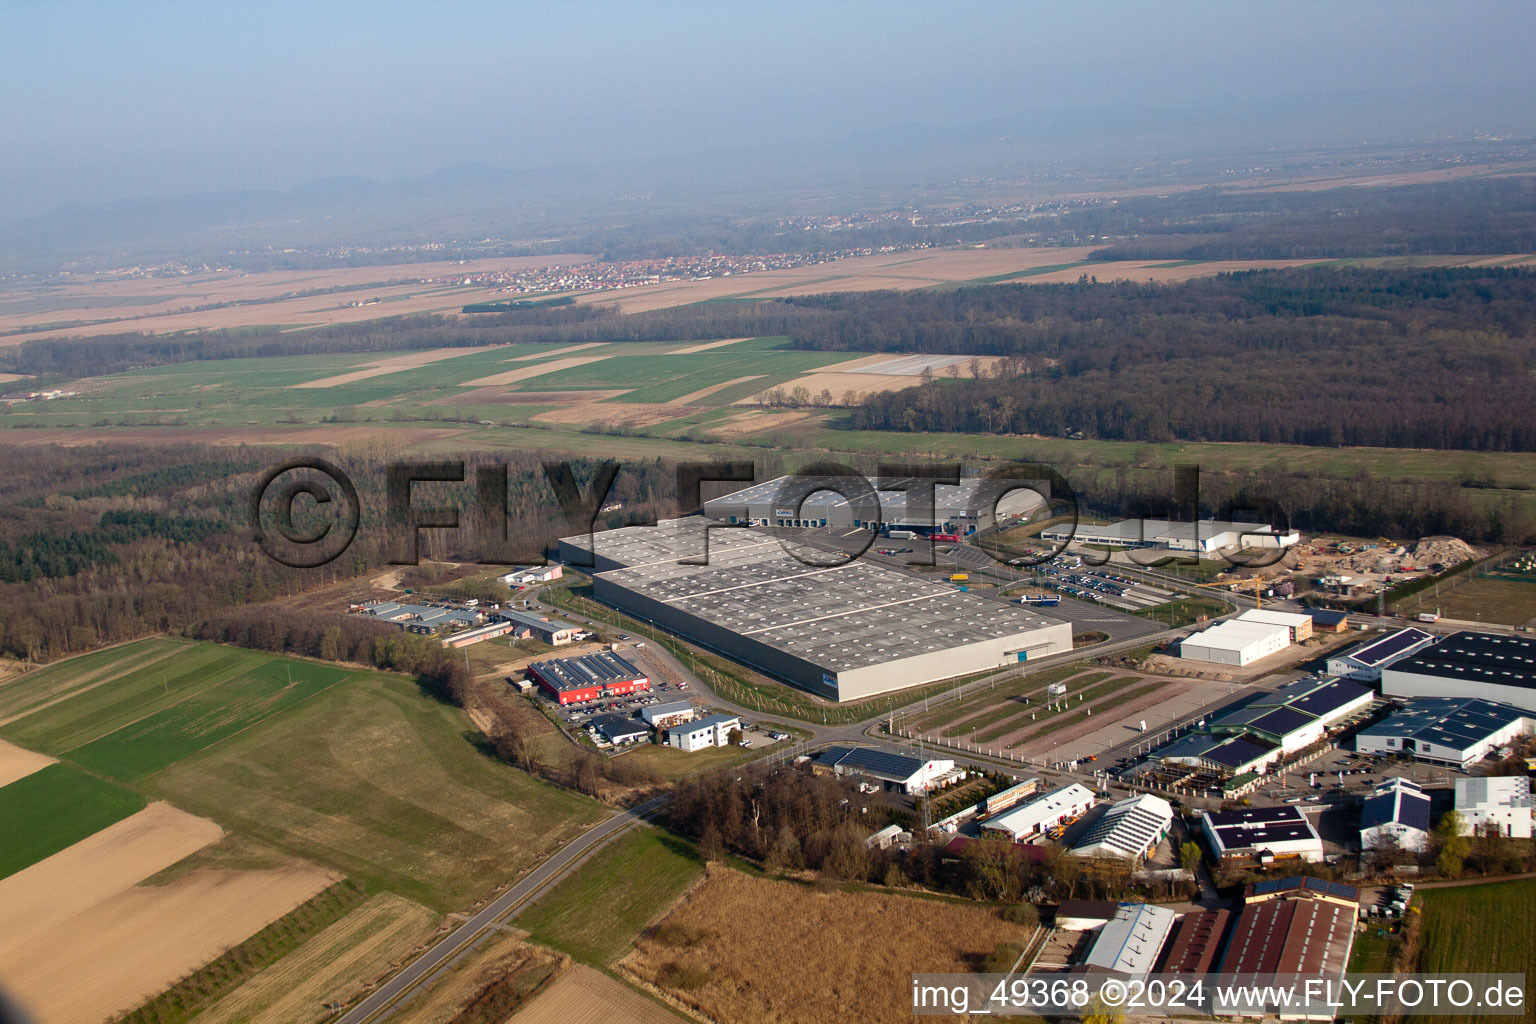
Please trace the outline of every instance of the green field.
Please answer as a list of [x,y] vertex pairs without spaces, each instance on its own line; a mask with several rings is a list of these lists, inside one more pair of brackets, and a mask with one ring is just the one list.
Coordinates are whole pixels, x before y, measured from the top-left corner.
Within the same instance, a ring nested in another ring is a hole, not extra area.
[[70,759],[89,769],[126,781],[141,778],[239,733],[309,699],[353,674],[349,670],[292,659],[268,659],[215,686],[204,687],[176,705],[138,720],[70,752]]
[[187,643],[161,638],[138,641],[75,657],[29,673],[0,687],[0,723],[8,722],[31,712],[48,703],[60,700],[87,687],[118,678],[138,668],[186,649]]
[[60,763],[47,766],[0,788],[0,831],[5,839],[0,844],[0,877],[4,877],[41,860],[142,809],[147,803],[142,796],[87,774],[68,764]]
[[663,914],[703,872],[696,851],[684,839],[644,826],[610,843],[531,907],[521,913],[517,923],[529,931],[535,941],[557,948],[584,962],[603,967],[631,951],[635,938],[648,924]]
[[[148,663],[134,671],[108,678],[97,685],[87,684],[76,693],[21,718],[0,729],[0,736],[22,746],[58,756],[176,705],[202,691],[234,680],[273,656],[232,647],[181,644],[173,656]],[[31,676],[11,685],[40,685]],[[75,663],[73,658],[57,667],[67,672]]]
[[537,780],[476,747],[473,730],[459,709],[425,697],[411,680],[367,671],[353,675],[304,702],[140,781],[145,790],[288,852],[342,870],[372,891],[391,890],[440,911],[457,911],[498,883],[507,882],[608,812],[593,801]]
[[[440,911],[457,910],[520,873],[608,812],[594,801],[535,779],[485,752],[461,709],[430,699],[408,678],[211,644],[154,639],[61,662],[5,686],[6,705],[30,708],[0,731],[6,739],[65,759],[0,790],[0,823],[24,822],[27,843],[5,843],[4,855],[19,865],[49,854],[160,797],[265,847],[339,869],[369,891],[391,890]],[[122,788],[97,776],[125,781]]]
[[[1433,974],[1454,972],[1519,973],[1530,979],[1536,977],[1536,878],[1515,881],[1420,890],[1424,916],[1420,938],[1417,970]],[[1420,1017],[1425,1021],[1447,1022],[1482,1019],[1469,1016]],[[1528,1003],[1523,1017],[1528,1021],[1536,1015],[1536,1009]]]

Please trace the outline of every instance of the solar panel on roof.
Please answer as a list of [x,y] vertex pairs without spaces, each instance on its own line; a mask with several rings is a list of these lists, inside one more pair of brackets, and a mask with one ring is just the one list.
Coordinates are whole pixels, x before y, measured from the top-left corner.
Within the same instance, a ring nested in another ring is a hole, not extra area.
[[1252,722],[1252,727],[1275,735],[1284,735],[1316,721],[1314,717],[1289,707],[1284,707],[1273,710]]

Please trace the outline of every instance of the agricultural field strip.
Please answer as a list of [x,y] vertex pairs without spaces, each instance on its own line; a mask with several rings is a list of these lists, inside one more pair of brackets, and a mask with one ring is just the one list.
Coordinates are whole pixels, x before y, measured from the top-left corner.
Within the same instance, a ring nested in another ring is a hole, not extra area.
[[[1049,711],[1044,702],[1033,702],[1025,707],[1012,706],[1001,708],[997,712],[984,717],[985,721],[978,719],[979,730],[975,737],[976,742],[997,738],[1016,728],[1030,715],[1058,715],[1062,712]],[[1124,682],[1126,678],[1110,679],[1112,672],[1094,672],[1073,678],[1069,681],[1075,688],[1068,696],[1075,706],[1079,698],[1090,700],[1108,691],[1115,683]]]
[[52,754],[64,754],[166,710],[211,687],[237,678],[271,657],[258,652],[212,646],[182,651],[166,665],[163,658],[117,678],[108,692],[96,686],[47,708],[45,713],[32,713],[0,730],[0,734],[20,744]]
[[[102,652],[77,657],[22,676],[0,687],[0,728],[28,715],[41,711],[71,697],[113,681],[134,670],[166,659],[185,649],[185,645],[175,641],[158,640],[138,641]],[[82,664],[99,662],[101,666],[83,673],[77,672]],[[50,689],[56,679],[59,688]]]

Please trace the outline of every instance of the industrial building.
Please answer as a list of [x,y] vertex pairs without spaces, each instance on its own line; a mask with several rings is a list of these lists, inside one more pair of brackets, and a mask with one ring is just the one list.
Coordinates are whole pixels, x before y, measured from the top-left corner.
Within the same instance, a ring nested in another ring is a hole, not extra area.
[[1347,680],[1329,679],[1304,679],[1286,685],[1271,693],[1259,696],[1243,706],[1212,721],[1207,728],[1214,735],[1241,735],[1279,747],[1281,754],[1295,753],[1324,739],[1330,726],[1366,709],[1375,699],[1370,689]]
[[1312,637],[1314,625],[1312,617],[1306,614],[1280,611],[1266,608],[1256,608],[1243,611],[1235,621],[1256,622],[1285,626],[1290,632],[1290,643],[1298,643]]
[[1362,804],[1360,827],[1361,850],[1367,851],[1385,847],[1392,847],[1417,853],[1424,852],[1429,837],[1431,800],[1416,783],[1395,776],[1377,785]]
[[1432,697],[1407,701],[1404,707],[1386,719],[1364,728],[1355,736],[1357,752],[1378,755],[1406,755],[1426,762],[1460,768],[1468,767],[1519,736],[1532,734],[1533,718],[1521,709],[1474,697]]
[[558,564],[553,564],[545,566],[520,567],[498,577],[499,582],[511,586],[527,586],[535,584],[548,582],[561,578],[563,574],[563,567]]
[[1353,911],[1358,906],[1360,893],[1358,888],[1344,883],[1308,876],[1292,876],[1287,878],[1271,879],[1248,884],[1244,891],[1244,903],[1251,904],[1280,899],[1310,898],[1334,902]]
[[492,613],[492,617],[513,623],[514,627],[513,634],[519,637],[531,637],[551,646],[558,646],[572,641],[580,630],[570,624],[535,614],[507,609],[502,609]]
[[1216,736],[1204,733],[1191,733],[1177,739],[1153,752],[1152,757],[1167,763],[1179,764],[1201,769],[1221,777],[1230,778],[1250,773],[1260,773],[1281,757],[1282,751],[1277,744],[1240,735]]
[[1348,651],[1330,656],[1326,662],[1326,673],[1331,676],[1348,678],[1360,682],[1374,683],[1381,680],[1384,668],[1435,642],[1435,635],[1412,626],[1366,642]]
[[1202,912],[1184,914],[1177,921],[1159,957],[1155,973],[1173,973],[1188,977],[1209,974],[1216,963],[1232,916],[1226,908],[1216,908]]
[[606,650],[578,657],[534,662],[527,667],[527,674],[562,705],[580,703],[603,698],[647,691],[651,688],[648,676],[618,654]]
[[1536,638],[1461,630],[1418,650],[1410,656],[1390,663],[1382,672],[1382,690],[1384,694],[1403,697],[1471,696],[1507,704],[1536,714]]
[[1153,794],[1142,794],[1113,803],[1073,846],[1072,852],[1078,856],[1126,859],[1135,864],[1152,855],[1159,843],[1167,836],[1174,817],[1173,809],[1167,801]]
[[354,606],[352,610],[358,614],[367,615],[396,626],[407,632],[422,634],[431,634],[447,629],[460,629],[478,626],[486,621],[486,614],[473,608],[460,609],[433,605],[410,604],[393,601],[376,601]]
[[675,724],[692,720],[696,713],[693,704],[685,700],[662,703],[643,708],[641,712],[642,719],[655,728],[664,729]]
[[1094,794],[1081,784],[1073,783],[1049,792],[1035,799],[1007,810],[982,822],[981,830],[999,833],[1015,843],[1045,832],[1085,813],[1094,805]]
[[[808,565],[786,553],[777,539],[754,530],[707,528],[697,517],[648,527],[631,527],[559,541],[562,560],[594,566],[594,596],[634,617],[650,622],[774,677],[835,701],[852,700],[1073,650],[1071,623],[1039,611],[956,591],[953,587],[860,560],[828,566]],[[703,562],[708,534],[708,565]]]
[[686,752],[709,747],[729,747],[731,733],[741,727],[740,717],[720,714],[714,714],[694,721],[675,724],[667,730],[667,743]]
[[1155,968],[1159,953],[1173,928],[1177,917],[1174,911],[1164,907],[1140,903],[1120,903],[1115,915],[1102,925],[1080,966],[1087,971],[1136,976],[1150,974]]
[[1348,631],[1348,612],[1324,608],[1310,608],[1305,611],[1312,620],[1314,633],[1342,633]]
[[517,624],[507,621],[496,621],[445,638],[442,642],[444,646],[456,649],[463,648],[490,638],[515,632]]
[[621,746],[643,741],[649,738],[650,730],[645,724],[633,718],[618,714],[606,714],[595,718],[589,723],[589,727],[610,744]]
[[1324,857],[1322,841],[1317,831],[1305,814],[1295,804],[1206,812],[1202,818],[1202,830],[1217,861],[1239,860],[1267,864],[1275,861],[1296,860],[1319,863]]
[[908,794],[919,794],[939,787],[956,774],[955,761],[947,759],[924,759],[866,747],[832,746],[817,757],[813,764],[813,770],[838,776],[853,776],[882,784],[884,788]]
[[1219,973],[1240,976],[1246,981],[1281,975],[1303,975],[1315,977],[1340,977],[1347,967],[1353,943],[1358,910],[1333,901],[1311,898],[1269,900],[1245,905],[1233,927]]
[[1531,838],[1533,834],[1533,805],[1530,778],[1525,775],[1460,779],[1455,782],[1455,809],[1460,818],[1462,834],[1489,834],[1514,838]]
[[1282,532],[1267,524],[1206,520],[1195,522],[1177,522],[1149,519],[1130,519],[1108,525],[1072,524],[1041,530],[1040,539],[1055,542],[1072,541],[1127,549],[1158,548],[1176,552],[1203,554],[1249,549],[1290,547],[1299,542],[1299,534],[1295,531]]
[[859,478],[783,476],[704,502],[705,518],[734,525],[838,529],[909,530],[926,536],[933,533],[964,536],[1028,514],[1049,496],[1049,482],[965,477],[957,485],[933,484],[929,504],[928,482],[910,478],[883,478],[865,482]]
[[1242,667],[1283,650],[1291,644],[1291,630],[1285,625],[1268,622],[1246,621],[1240,618],[1223,621],[1180,641],[1180,658],[1230,666]]

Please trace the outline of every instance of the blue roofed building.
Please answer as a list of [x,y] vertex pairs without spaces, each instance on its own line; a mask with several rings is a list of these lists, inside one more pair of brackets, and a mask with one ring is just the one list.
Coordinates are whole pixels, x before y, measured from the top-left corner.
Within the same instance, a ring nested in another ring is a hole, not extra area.
[[1410,697],[1472,696],[1520,708],[1530,714],[1536,714],[1536,637],[1461,631],[1414,651],[1411,656],[1393,661],[1382,673],[1382,692],[1391,696]]
[[1368,641],[1344,652],[1330,656],[1326,662],[1327,675],[1346,678],[1361,682],[1374,683],[1382,679],[1384,669],[1396,662],[1409,657],[1417,651],[1434,643],[1438,638],[1433,634],[1411,626]]
[[1382,782],[1362,804],[1360,831],[1361,849],[1367,851],[1393,847],[1417,853],[1423,852],[1427,844],[1430,828],[1431,800],[1417,784],[1397,776]]
[[1357,752],[1376,755],[1403,755],[1430,763],[1462,768],[1470,766],[1521,735],[1532,735],[1536,720],[1522,709],[1474,697],[1433,697],[1411,700],[1388,718],[1362,729],[1355,737]]

